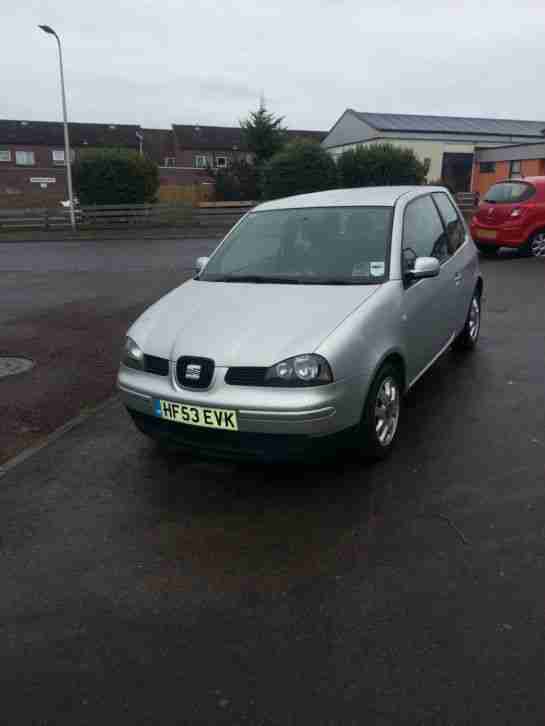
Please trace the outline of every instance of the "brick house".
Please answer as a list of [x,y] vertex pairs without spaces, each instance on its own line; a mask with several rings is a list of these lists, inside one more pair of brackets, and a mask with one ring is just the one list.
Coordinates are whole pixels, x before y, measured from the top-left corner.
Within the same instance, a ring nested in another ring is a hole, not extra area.
[[[225,168],[234,160],[244,159],[252,164],[253,157],[243,139],[243,135],[240,127],[230,127],[187,125],[173,124],[172,130],[152,129],[144,129],[144,151],[159,165],[161,185],[214,184],[209,172],[209,168],[218,169]],[[300,130],[289,130],[288,135],[289,139],[302,138],[311,139],[319,143],[325,138],[327,132]]]
[[146,128],[143,130],[144,136],[144,151],[148,157],[157,163],[159,167],[160,181],[160,186],[168,186],[172,185],[183,186],[197,184],[212,184],[215,182],[205,167],[199,168],[193,165],[191,156],[187,159],[180,151],[177,142],[176,135],[173,129],[150,129]]
[[[209,171],[210,167],[217,169],[224,168],[235,159],[243,158],[251,162],[253,158],[243,141],[240,127],[228,127],[185,125],[173,125],[171,129],[143,129],[138,125],[69,123],[70,142],[73,158],[83,149],[111,147],[141,150],[159,166],[161,186],[214,185],[214,180]],[[15,120],[0,120],[0,207],[54,207],[67,198],[65,171],[63,124],[59,122],[46,122]],[[289,137],[312,138],[319,143],[326,136],[325,132],[311,131],[288,131]]]
[[[15,120],[0,120],[0,208],[34,206],[58,206],[60,200],[67,199],[63,124],[59,122],[46,122]],[[139,150],[142,129],[137,125],[70,123],[69,128],[71,150],[74,159],[80,149],[112,147]]]
[[495,182],[513,178],[522,178],[530,176],[545,176],[545,140],[539,143],[519,144],[488,148],[476,148],[472,177],[472,191],[476,192],[482,197]]

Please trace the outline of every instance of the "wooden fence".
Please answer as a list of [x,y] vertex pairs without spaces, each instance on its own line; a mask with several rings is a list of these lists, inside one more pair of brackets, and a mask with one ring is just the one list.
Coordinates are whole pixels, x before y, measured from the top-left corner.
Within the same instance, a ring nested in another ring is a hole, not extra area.
[[[187,203],[157,203],[155,204],[87,206],[77,208],[76,213],[77,228],[83,230],[103,229],[108,230],[118,230],[139,228],[167,227],[182,228],[215,236],[226,232],[234,224],[252,207],[254,203],[224,204],[208,204],[195,208]],[[0,209],[0,230],[70,230],[70,217],[68,209],[29,208],[31,209]]]
[[[149,228],[174,228],[187,235],[218,237],[224,235],[255,203],[203,203],[197,207],[182,203],[164,203],[133,205],[86,206],[77,209],[76,214],[77,229],[83,230],[131,230]],[[67,209],[29,208],[31,209],[0,209],[0,232],[14,230],[43,231],[70,230],[70,217]],[[476,194],[467,192],[455,195],[463,215],[469,218],[474,213],[477,203]]]

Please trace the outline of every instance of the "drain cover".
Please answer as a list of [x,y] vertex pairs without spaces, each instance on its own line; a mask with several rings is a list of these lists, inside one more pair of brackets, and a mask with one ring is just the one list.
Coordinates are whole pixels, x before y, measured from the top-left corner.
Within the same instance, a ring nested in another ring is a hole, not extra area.
[[0,379],[7,376],[19,374],[29,370],[34,366],[34,362],[30,359],[18,357],[14,357],[0,356]]

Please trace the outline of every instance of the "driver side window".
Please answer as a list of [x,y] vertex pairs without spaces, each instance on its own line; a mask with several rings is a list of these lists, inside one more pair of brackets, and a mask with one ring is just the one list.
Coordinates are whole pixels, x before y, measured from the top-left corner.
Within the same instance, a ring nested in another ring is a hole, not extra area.
[[442,264],[449,256],[449,250],[448,239],[436,207],[430,195],[420,197],[409,203],[405,211],[403,227],[403,239],[402,252],[404,269],[409,268],[417,257],[436,257]]

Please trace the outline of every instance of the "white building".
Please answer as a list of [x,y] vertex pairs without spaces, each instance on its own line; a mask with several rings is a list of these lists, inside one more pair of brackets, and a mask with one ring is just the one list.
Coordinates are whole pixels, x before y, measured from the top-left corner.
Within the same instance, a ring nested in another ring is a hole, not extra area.
[[398,114],[362,113],[348,108],[331,129],[321,144],[335,157],[358,146],[389,142],[394,145],[412,149],[421,161],[429,160],[428,181],[443,179],[458,191],[470,190],[471,174],[475,146],[496,146],[504,144],[522,143],[544,138],[545,122]]

